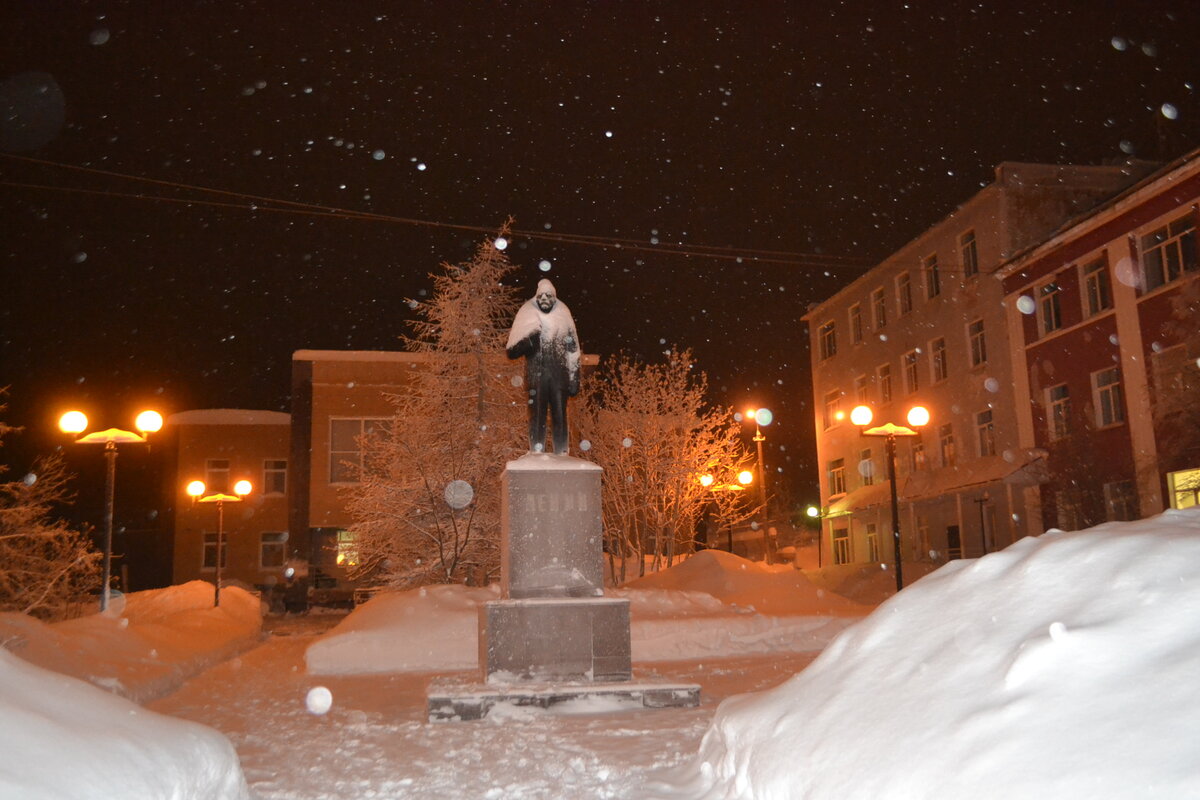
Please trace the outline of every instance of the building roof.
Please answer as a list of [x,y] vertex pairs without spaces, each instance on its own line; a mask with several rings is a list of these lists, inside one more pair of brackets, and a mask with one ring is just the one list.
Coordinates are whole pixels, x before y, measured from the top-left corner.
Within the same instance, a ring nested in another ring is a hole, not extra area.
[[166,420],[167,425],[289,425],[291,416],[287,413],[267,410],[247,409],[196,409],[183,411],[170,415]]

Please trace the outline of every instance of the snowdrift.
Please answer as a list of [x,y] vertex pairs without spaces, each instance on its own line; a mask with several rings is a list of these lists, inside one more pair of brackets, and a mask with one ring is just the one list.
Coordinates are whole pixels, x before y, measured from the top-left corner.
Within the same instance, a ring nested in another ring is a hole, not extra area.
[[16,613],[0,613],[0,646],[33,664],[84,680],[141,703],[171,692],[194,674],[249,647],[260,639],[262,617],[259,599],[236,587],[222,587],[220,608],[213,608],[213,584],[194,580],[186,584],[114,597],[107,612],[51,624]]
[[0,648],[0,797],[51,800],[90,797],[136,798],[172,798],[176,800],[239,800],[249,795],[236,750],[225,736],[205,726],[160,715],[74,678],[49,672]]
[[[723,552],[707,551],[661,573],[638,580],[627,588],[607,591],[608,596],[625,597],[631,601],[632,658],[636,662],[664,661],[736,656],[768,652],[800,652],[821,650],[838,632],[871,610],[815,588],[791,567],[771,569]],[[498,587],[437,586],[376,596],[307,648],[306,661],[310,674],[349,674],[478,669],[477,617],[480,603],[499,598]]]
[[809,668],[773,690],[731,698],[720,706],[690,773],[675,789],[690,797],[852,799],[902,798],[998,800],[1017,797],[1160,798],[1200,797],[1200,577],[1200,510],[1190,508],[1131,523],[1111,523],[1075,533],[1052,531],[977,560],[953,562],[917,582],[836,638]]

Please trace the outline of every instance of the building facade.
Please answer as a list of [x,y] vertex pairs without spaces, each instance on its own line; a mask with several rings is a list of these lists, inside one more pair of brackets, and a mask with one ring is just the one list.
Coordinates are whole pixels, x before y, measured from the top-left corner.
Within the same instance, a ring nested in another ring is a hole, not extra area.
[[[216,582],[219,530],[220,534],[221,581],[267,591],[285,580],[286,565],[295,547],[289,536],[288,512],[290,416],[280,412],[238,409],[187,410],[167,417],[164,428],[165,444],[173,449],[174,470],[169,470],[168,490],[174,499],[172,581],[177,584],[196,579]],[[198,502],[187,496],[185,486],[196,479],[205,482],[206,494],[219,492],[232,495],[235,482],[248,479],[253,490],[240,501],[224,502],[220,522],[215,504]]]
[[1200,419],[1194,409],[1200,405],[1200,267],[1197,260],[1196,233],[1200,220],[1200,151],[1194,151],[1064,226],[1045,241],[1020,254],[1000,270],[1010,329],[1014,392],[1028,401],[1017,403],[1018,445],[1048,451],[1048,482],[1026,490],[1028,507],[1036,508],[1043,526],[1074,530],[1107,520],[1144,518],[1168,507],[1195,506],[1200,485]]
[[947,217],[803,317],[810,331],[815,418],[822,502],[822,565],[894,561],[889,481],[884,438],[868,437],[849,420],[850,409],[861,404],[872,408],[876,425],[888,422],[904,425],[907,409],[918,404],[930,410],[931,419],[918,436],[898,439],[895,464],[904,561],[936,561],[983,554],[1036,531],[1027,512],[1025,487],[1045,479],[1044,453],[1019,437],[1003,289],[994,272],[1015,253],[1041,240],[1068,218],[1114,194],[1146,171],[1146,166],[1086,167],[1004,163],[995,169],[995,180]]

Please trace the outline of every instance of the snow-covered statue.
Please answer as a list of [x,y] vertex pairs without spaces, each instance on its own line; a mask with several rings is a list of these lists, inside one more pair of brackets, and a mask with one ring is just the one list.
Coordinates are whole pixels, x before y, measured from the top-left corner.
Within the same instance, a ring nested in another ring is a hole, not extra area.
[[567,398],[577,394],[580,386],[580,346],[573,318],[567,306],[558,299],[553,285],[547,278],[538,282],[535,296],[521,306],[516,315],[505,348],[510,359],[526,357],[526,385],[529,395],[529,432],[530,452],[544,452],[546,437],[546,415],[549,410],[553,431],[553,445],[555,454],[566,454],[568,450],[568,435],[566,414]]

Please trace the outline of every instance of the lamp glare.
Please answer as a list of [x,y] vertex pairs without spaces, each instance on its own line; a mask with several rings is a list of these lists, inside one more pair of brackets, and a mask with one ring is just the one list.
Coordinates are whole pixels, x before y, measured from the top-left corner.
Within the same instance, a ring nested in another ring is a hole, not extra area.
[[60,430],[65,433],[74,434],[81,433],[87,429],[88,424],[88,420],[85,414],[77,410],[73,410],[65,413],[61,416],[58,423]]
[[234,493],[239,496],[244,496],[250,494],[252,490],[251,483],[247,480],[239,480],[234,486]]
[[185,490],[188,495],[192,497],[199,497],[203,495],[206,489],[206,485],[203,481],[195,480],[188,483]]
[[930,420],[930,413],[924,406],[915,406],[908,411],[907,420],[910,426],[915,427],[922,427],[928,424]]
[[157,411],[151,410],[145,410],[138,414],[135,421],[135,425],[138,430],[144,433],[153,433],[161,430],[163,423],[163,418]]
[[859,426],[865,426],[870,424],[873,419],[873,412],[868,406],[860,405],[851,410],[851,420],[854,425]]

